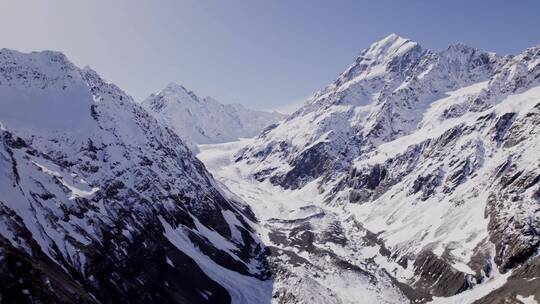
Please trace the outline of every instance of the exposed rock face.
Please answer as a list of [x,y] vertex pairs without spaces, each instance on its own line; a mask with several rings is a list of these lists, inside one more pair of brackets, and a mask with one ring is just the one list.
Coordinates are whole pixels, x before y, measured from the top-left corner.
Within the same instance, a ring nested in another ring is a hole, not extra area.
[[[0,301],[7,303],[120,303],[228,303],[233,299],[249,302],[254,299],[270,302],[271,290],[264,247],[253,228],[255,220],[248,207],[231,199],[228,193],[219,188],[202,163],[197,160],[174,132],[160,124],[115,85],[105,82],[93,70],[76,68],[61,53],[47,52],[25,54],[3,49],[0,54],[0,219]],[[241,289],[247,281],[253,286],[253,290]]]
[[[351,303],[360,299],[370,302],[383,303],[399,303],[407,301],[405,288],[394,281],[391,275],[383,271],[377,271],[377,266],[374,260],[355,260],[354,253],[362,252],[366,248],[380,246],[379,240],[359,223],[352,218],[342,221],[338,214],[312,206],[306,206],[297,211],[304,216],[286,220],[278,219],[270,219],[265,226],[270,230],[269,235],[271,245],[271,256],[269,260],[273,274],[277,282],[285,282],[275,286],[273,293],[277,303],[301,303],[305,301],[312,301],[316,303]],[[348,294],[335,287],[343,284],[345,289],[356,287],[357,291]],[[390,253],[381,245],[380,249],[381,255]],[[336,252],[334,248],[344,248]],[[348,299],[344,301],[344,293]]]
[[474,302],[474,304],[488,304],[518,303],[522,302],[523,298],[531,298],[536,299],[540,298],[540,280],[538,279],[540,276],[540,264],[539,257],[535,257],[514,272],[503,286],[489,293],[489,294]]

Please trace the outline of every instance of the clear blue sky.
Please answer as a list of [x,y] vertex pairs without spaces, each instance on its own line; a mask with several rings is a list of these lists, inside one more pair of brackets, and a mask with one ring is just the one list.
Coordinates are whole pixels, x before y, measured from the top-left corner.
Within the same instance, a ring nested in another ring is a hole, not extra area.
[[530,46],[540,44],[540,1],[465,0],[439,1],[370,1],[222,0],[152,0],[141,1],[135,0],[0,0],[0,46],[24,51],[48,49],[63,51],[78,65],[90,65],[106,78],[116,83],[138,100],[162,88],[170,81],[178,82],[200,95],[210,95],[225,103],[237,102],[253,108],[279,108],[299,101],[331,81],[348,66],[363,48],[393,32],[416,41],[425,47],[438,50],[457,42],[500,53],[517,53]]

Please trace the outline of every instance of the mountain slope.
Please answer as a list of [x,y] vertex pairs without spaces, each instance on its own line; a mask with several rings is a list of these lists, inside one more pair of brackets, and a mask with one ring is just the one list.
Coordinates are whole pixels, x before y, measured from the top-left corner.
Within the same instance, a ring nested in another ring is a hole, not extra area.
[[[259,178],[271,178],[273,182],[288,188],[296,188],[330,170],[346,170],[354,157],[383,143],[408,134],[414,130],[422,118],[423,113],[434,100],[444,97],[444,93],[472,84],[488,80],[495,68],[505,61],[496,55],[460,45],[451,46],[446,50],[438,53],[421,48],[417,43],[391,34],[362,52],[352,65],[333,83],[310,98],[305,105],[276,128],[262,135],[260,140],[241,156],[252,157],[252,159],[263,160],[256,173]],[[274,160],[278,163],[287,163],[288,166],[274,165]],[[321,159],[315,165],[314,159]]]
[[[290,238],[302,231],[314,235],[308,261],[320,255],[320,248],[332,248],[341,258],[370,271],[389,273],[410,301],[462,301],[451,296],[463,293],[462,303],[470,303],[483,297],[482,303],[516,301],[516,292],[525,297],[535,295],[539,300],[538,259],[540,220],[540,157],[538,153],[540,117],[540,47],[533,47],[516,56],[501,56],[458,44],[439,52],[424,49],[414,41],[391,35],[366,49],[336,81],[310,98],[303,107],[272,129],[267,130],[235,154],[236,165],[242,175],[295,192],[318,191],[318,197],[309,202],[327,214],[334,213],[340,226],[333,235],[342,240],[337,249],[322,237],[324,231],[315,220],[307,219],[282,237]],[[283,232],[274,219],[269,225],[274,233]],[[270,240],[269,247],[277,243]]]
[[[410,40],[392,34],[363,51],[353,64],[334,82],[310,98],[300,110],[253,138],[233,143],[201,145],[198,157],[211,169],[217,181],[169,126],[176,120],[157,119],[118,88],[100,78],[94,71],[73,66],[61,52],[24,53],[0,49],[0,301],[8,303],[117,303],[407,303],[517,303],[540,298],[540,154],[540,47],[533,47],[516,56],[502,56],[458,44],[436,53]],[[148,103],[159,109],[176,109],[169,114],[202,112],[199,97],[173,84],[168,93]],[[204,117],[203,127],[224,115],[208,110],[189,118]]]
[[275,123],[282,119],[284,115],[274,112],[269,112],[250,110],[239,104],[224,105],[210,97],[200,98],[192,92],[177,84],[172,83],[158,93],[150,95],[142,104],[149,111],[178,134],[189,145],[194,148],[196,144],[221,143],[256,136],[266,127]]
[[175,133],[161,125],[115,85],[106,82],[90,69],[79,69],[60,53],[47,51],[26,54],[2,48],[0,55],[0,298],[4,303],[104,303],[117,302],[140,303],[157,302],[174,303],[252,303],[255,299],[269,303],[272,289],[268,276],[263,245],[254,231],[255,220],[248,207],[236,201],[216,184],[201,162],[196,159]]

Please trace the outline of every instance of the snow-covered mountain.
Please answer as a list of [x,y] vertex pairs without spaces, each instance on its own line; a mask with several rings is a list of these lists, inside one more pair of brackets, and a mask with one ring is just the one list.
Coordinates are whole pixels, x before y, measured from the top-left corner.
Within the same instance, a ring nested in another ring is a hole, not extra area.
[[[255,178],[266,191],[286,193],[289,203],[263,221],[268,245],[285,249],[272,257],[271,264],[288,264],[274,282],[282,303],[289,303],[314,293],[320,298],[336,298],[336,303],[358,303],[342,290],[352,282],[335,273],[341,264],[373,280],[372,289],[388,290],[388,282],[412,302],[471,303],[501,303],[532,295],[540,299],[540,167],[540,45],[515,56],[503,56],[458,44],[441,51],[424,50],[418,43],[393,34],[364,50],[349,68],[331,84],[308,99],[303,107],[271,129],[266,130],[234,155],[235,163],[215,169],[217,176],[248,201],[260,193],[236,186],[241,179]],[[324,269],[324,274],[318,272],[299,282],[298,269]],[[263,220],[270,210],[255,206],[255,214]],[[380,302],[403,302],[386,298]]]
[[[330,85],[311,96],[300,110],[268,128],[263,126],[281,119],[273,114],[262,114],[200,98],[174,83],[140,105],[116,86],[103,80],[92,69],[75,67],[63,54],[52,51],[25,53],[0,49],[0,303],[303,303],[533,303],[540,298],[540,45],[513,56],[503,56],[458,44],[441,51],[428,50],[413,41],[393,34],[363,50],[353,64]],[[218,143],[252,135],[261,130],[259,136],[230,143]]]
[[265,247],[254,230],[255,220],[249,208],[235,200],[229,192],[221,188],[175,133],[162,125],[116,86],[101,79],[92,69],[75,67],[63,54],[50,51],[27,53],[1,49],[0,57],[0,303],[204,303],[269,303],[272,289],[265,260]]
[[142,105],[157,118],[172,129],[191,147],[196,151],[196,144],[222,143],[256,136],[265,128],[282,119],[286,116],[276,112],[257,111],[248,109],[239,104],[222,104],[210,97],[200,98],[192,92],[175,83],[171,83],[159,93],[151,95],[143,101]]
[[[256,143],[243,154],[255,161],[264,160],[257,169],[257,176],[261,178],[271,177],[273,182],[288,188],[297,188],[326,172],[337,170],[347,170],[353,158],[383,143],[408,134],[414,131],[423,118],[424,113],[433,102],[444,97],[447,92],[488,80],[497,68],[509,59],[462,45],[454,45],[441,52],[435,52],[421,48],[417,43],[393,34],[364,50],[351,66],[330,85],[313,95],[304,106],[275,128],[264,133]],[[288,166],[280,165],[287,162]]]

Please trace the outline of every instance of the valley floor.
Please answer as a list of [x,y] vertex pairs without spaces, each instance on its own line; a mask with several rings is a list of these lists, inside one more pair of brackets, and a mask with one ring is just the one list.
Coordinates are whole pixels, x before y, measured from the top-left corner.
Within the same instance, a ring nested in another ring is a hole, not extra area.
[[314,204],[321,200],[317,195],[316,189],[312,189],[308,186],[299,191],[284,190],[267,182],[258,182],[250,177],[236,164],[231,161],[233,154],[252,140],[250,139],[242,139],[239,141],[220,144],[212,144],[198,145],[200,152],[197,156],[200,160],[204,162],[207,168],[214,176],[214,177],[233,193],[237,195],[248,204],[252,209],[261,223],[265,223],[270,219],[280,218],[281,219],[290,219],[293,215],[294,211],[302,207],[309,206]]
[[[314,183],[309,184],[300,190],[285,190],[266,182],[259,182],[248,176],[244,169],[231,161],[233,155],[239,149],[249,143],[252,139],[243,139],[239,141],[221,144],[199,145],[200,152],[197,157],[204,162],[208,169],[225,188],[231,191],[230,195],[237,196],[251,207],[259,222],[258,229],[264,243],[272,247],[273,264],[282,264],[287,270],[273,268],[275,273],[273,285],[276,303],[358,303],[358,299],[371,303],[402,303],[404,299],[400,292],[391,288],[389,290],[383,287],[391,287],[390,282],[386,282],[377,286],[370,283],[369,278],[361,271],[336,270],[330,266],[333,262],[330,257],[303,250],[287,244],[276,242],[275,236],[282,226],[293,225],[307,219],[316,218],[324,213],[324,221],[328,221],[328,215],[334,214],[340,210],[333,210],[328,206],[321,206],[322,199],[319,195]],[[310,262],[308,266],[296,260],[305,260]],[[312,226],[315,222],[309,221]]]

